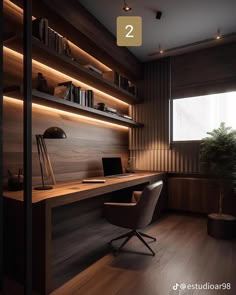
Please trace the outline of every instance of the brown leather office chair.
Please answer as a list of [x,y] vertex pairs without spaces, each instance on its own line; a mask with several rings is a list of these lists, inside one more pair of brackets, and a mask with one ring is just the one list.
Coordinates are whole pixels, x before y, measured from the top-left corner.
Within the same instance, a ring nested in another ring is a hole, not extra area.
[[160,195],[162,189],[163,183],[161,180],[150,185],[146,186],[142,192],[134,192],[130,203],[104,203],[105,207],[105,216],[108,221],[113,224],[120,227],[131,229],[131,231],[123,235],[113,239],[109,242],[111,243],[116,240],[126,238],[117,251],[119,251],[133,236],[137,236],[146,246],[150,250],[153,256],[155,253],[143,238],[144,237],[151,239],[155,241],[157,239],[146,234],[140,232],[137,230],[147,226],[151,221],[153,216],[154,210]]

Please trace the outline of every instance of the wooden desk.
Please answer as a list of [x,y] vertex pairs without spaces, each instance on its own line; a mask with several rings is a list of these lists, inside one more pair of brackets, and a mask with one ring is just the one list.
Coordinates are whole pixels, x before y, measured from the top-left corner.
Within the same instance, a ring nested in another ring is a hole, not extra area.
[[[96,179],[104,179],[107,181],[104,183],[84,183],[80,180],[76,181],[61,183],[54,185],[53,190],[32,190],[32,203],[36,203],[46,201],[51,207],[55,207],[89,198],[106,193],[107,193],[139,184],[141,183],[154,181],[157,175],[165,175],[162,173],[150,173],[145,172],[141,173],[135,173],[133,176],[121,178],[112,178],[96,177]],[[5,191],[4,193],[4,197],[13,199],[19,201],[23,201],[23,191],[19,191],[15,192]]]
[[[57,184],[52,190],[39,191],[33,190],[33,280],[33,287],[42,294],[49,294],[52,290],[52,232],[53,228],[52,219],[52,215],[55,210],[59,209],[60,213],[72,206],[83,200],[96,199],[96,197],[101,196],[101,202],[103,202],[102,196],[124,189],[130,189],[138,185],[145,185],[165,178],[165,173],[144,173],[135,173],[135,175],[125,178],[106,178],[106,183],[87,183],[85,184],[80,181],[76,181]],[[8,245],[7,254],[8,273],[21,280],[23,275],[23,255],[21,254],[24,248],[23,241],[23,192],[8,192],[4,192],[5,212],[5,218],[8,232],[6,236],[6,240]],[[14,271],[12,275],[13,268]]]

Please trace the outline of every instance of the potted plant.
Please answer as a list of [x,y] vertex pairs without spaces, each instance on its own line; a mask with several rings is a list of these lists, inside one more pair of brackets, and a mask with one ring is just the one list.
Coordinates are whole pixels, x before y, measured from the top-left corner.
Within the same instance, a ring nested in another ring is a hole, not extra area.
[[[235,219],[233,216],[222,214],[223,208],[223,200],[225,191],[229,186],[233,184],[235,176],[236,168],[236,130],[234,130],[230,127],[226,127],[225,123],[221,123],[219,128],[207,133],[209,136],[203,139],[202,139],[200,151],[200,162],[204,172],[216,179],[219,186],[219,212],[208,216],[208,223],[210,218],[216,221],[224,221],[233,220],[235,223]],[[215,237],[223,237],[225,233],[222,231],[225,231],[225,224],[221,223],[220,225],[213,224],[213,231],[218,233],[214,233]],[[208,225],[208,234],[211,229],[209,229],[209,222]],[[233,232],[235,230],[232,228]]]

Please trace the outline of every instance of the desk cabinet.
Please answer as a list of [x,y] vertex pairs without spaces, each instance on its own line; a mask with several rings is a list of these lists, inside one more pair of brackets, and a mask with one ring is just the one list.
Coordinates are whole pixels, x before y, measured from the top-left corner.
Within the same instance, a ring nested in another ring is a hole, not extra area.
[[[87,263],[91,264],[108,253],[107,242],[110,238],[103,233],[104,227],[106,227],[102,214],[103,203],[108,200],[118,200],[123,201],[123,197],[133,190],[142,189],[148,184],[161,179],[165,180],[165,174],[161,173],[136,173],[135,176],[128,178],[107,179],[105,184],[83,184],[79,181],[75,182],[65,183],[56,185],[52,191],[33,191],[33,288],[41,294],[49,294],[55,289],[80,272]],[[24,244],[23,221],[23,211],[22,192],[4,192],[5,212],[5,220],[7,227],[5,243],[6,247],[5,265],[7,265],[7,275],[18,281],[23,281],[23,262]],[[166,196],[163,194],[158,205],[155,218],[159,216],[166,203]],[[95,245],[91,254],[83,250],[78,250],[88,247],[92,243]],[[99,238],[95,242],[93,238],[95,232]],[[77,264],[82,259],[87,260],[82,262],[83,266]],[[83,258],[84,252],[88,253]],[[114,230],[112,226],[112,235]]]
[[[218,212],[219,208],[219,196],[218,183],[216,180],[203,178],[179,177],[168,177],[168,207],[169,209],[186,211],[191,212],[208,214],[214,212]],[[235,215],[236,213],[236,197],[233,193],[231,188],[226,194],[224,198],[223,209],[224,213]]]

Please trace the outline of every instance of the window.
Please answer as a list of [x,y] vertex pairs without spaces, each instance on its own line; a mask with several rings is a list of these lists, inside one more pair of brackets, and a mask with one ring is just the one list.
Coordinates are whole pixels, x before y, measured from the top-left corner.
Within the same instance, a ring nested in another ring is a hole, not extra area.
[[173,99],[173,141],[181,141],[200,140],[207,136],[206,132],[211,131],[215,128],[218,128],[221,122],[225,122],[227,127],[228,126],[232,127],[236,130],[236,92],[227,92],[229,93],[224,93],[202,96],[179,99]]

